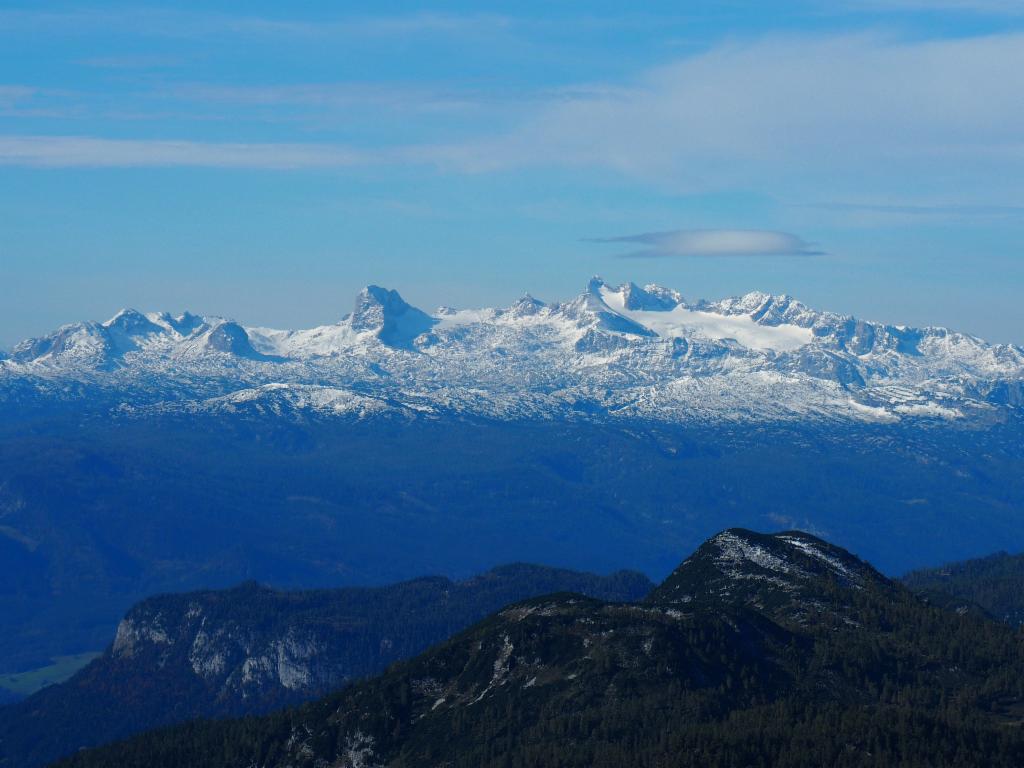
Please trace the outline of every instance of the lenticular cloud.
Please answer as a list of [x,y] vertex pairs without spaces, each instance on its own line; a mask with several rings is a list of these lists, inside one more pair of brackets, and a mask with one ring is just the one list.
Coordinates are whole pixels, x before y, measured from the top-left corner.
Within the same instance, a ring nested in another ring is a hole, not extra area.
[[690,229],[643,233],[603,238],[591,238],[590,242],[613,243],[635,243],[647,247],[621,255],[624,257],[713,257],[736,256],[804,256],[821,254],[799,236],[784,232],[767,230],[727,229]]

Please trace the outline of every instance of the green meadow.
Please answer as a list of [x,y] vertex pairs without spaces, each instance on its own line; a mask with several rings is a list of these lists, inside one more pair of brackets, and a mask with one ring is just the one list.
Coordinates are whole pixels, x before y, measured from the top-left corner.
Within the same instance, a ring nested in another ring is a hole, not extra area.
[[59,656],[55,657],[49,665],[18,673],[0,673],[0,688],[5,688],[21,696],[27,696],[46,686],[65,681],[77,671],[101,654],[97,652],[87,652],[82,654]]

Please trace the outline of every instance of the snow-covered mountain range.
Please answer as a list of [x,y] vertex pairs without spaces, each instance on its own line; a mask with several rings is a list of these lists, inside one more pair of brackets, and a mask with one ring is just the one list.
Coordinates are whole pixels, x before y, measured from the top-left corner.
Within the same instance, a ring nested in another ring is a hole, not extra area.
[[0,401],[88,401],[125,414],[211,412],[299,416],[428,418],[448,415],[502,419],[635,418],[666,422],[825,419],[888,422],[930,420],[968,424],[986,423],[1024,405],[1024,348],[998,344],[943,328],[913,328],[881,324],[812,309],[790,297],[757,293],[716,301],[689,301],[676,291],[656,286],[610,285],[595,277],[581,294],[568,302],[546,304],[527,295],[505,309],[456,310],[444,307],[431,314],[408,305],[397,292],[371,285],[358,294],[354,311],[336,323],[297,332],[245,326],[223,318],[123,310],[107,321],[69,324],[44,337],[26,340],[0,359]]

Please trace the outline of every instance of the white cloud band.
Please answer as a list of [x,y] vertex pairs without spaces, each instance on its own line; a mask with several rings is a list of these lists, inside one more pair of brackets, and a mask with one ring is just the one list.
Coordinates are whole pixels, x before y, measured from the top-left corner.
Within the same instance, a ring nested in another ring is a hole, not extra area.
[[18,165],[44,167],[169,167],[184,166],[224,168],[249,168],[275,170],[306,169],[350,166],[381,161],[378,153],[322,144],[230,143],[152,140],[117,140],[87,137],[63,136],[0,136],[0,165]]

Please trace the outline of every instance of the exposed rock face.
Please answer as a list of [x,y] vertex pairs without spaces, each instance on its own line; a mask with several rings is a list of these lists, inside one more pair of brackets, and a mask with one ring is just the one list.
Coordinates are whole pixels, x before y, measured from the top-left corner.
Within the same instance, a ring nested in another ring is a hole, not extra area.
[[411,346],[415,339],[431,329],[437,320],[405,302],[397,291],[382,288],[378,286],[368,286],[357,296],[355,309],[349,319],[351,328],[358,332],[368,331],[373,333],[381,342],[389,346],[406,348]]
[[173,643],[164,626],[162,615],[158,614],[148,620],[141,620],[137,618],[125,618],[119,623],[111,649],[111,653],[114,657],[125,658],[131,658],[147,646],[165,646]]
[[[342,660],[332,654],[347,638],[333,634],[328,624],[307,624],[304,613],[288,616],[287,601],[275,600],[279,594],[254,584],[224,593],[199,594],[184,605],[174,596],[141,603],[120,622],[108,657],[116,664],[131,664],[140,675],[147,669],[158,669],[183,674],[187,668],[230,710],[230,702],[267,696],[280,689],[299,692],[323,691],[344,683],[348,676]],[[254,624],[252,612],[243,610],[237,617],[229,615],[246,601],[263,602],[262,618]],[[274,602],[280,603],[282,617],[271,616]]]

